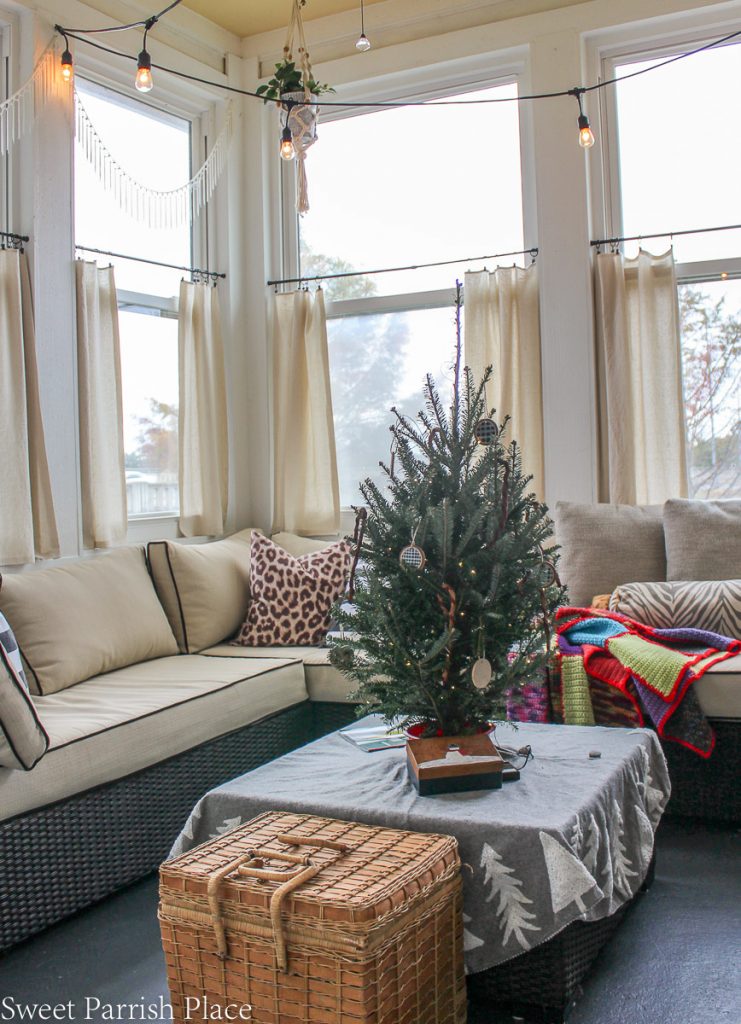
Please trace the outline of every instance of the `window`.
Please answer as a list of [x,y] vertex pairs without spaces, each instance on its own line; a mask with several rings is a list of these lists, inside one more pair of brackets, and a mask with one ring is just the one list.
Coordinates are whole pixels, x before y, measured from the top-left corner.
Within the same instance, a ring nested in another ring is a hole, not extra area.
[[[741,45],[716,48],[617,84],[615,100],[619,147],[619,233],[630,235],[741,224],[741,195],[737,187],[737,169],[741,160],[741,139],[730,128],[737,116],[736,99],[741,89]],[[691,496],[703,499],[741,496],[741,229],[675,236],[673,240],[679,283],[687,450]],[[657,54],[613,60],[612,66],[618,75],[633,72],[666,56],[666,50]],[[625,243],[628,256],[637,252],[637,243]],[[681,52],[704,40],[677,49]]]
[[[178,391],[177,299],[182,272],[132,260],[100,256],[96,258],[114,264],[118,294],[121,347],[125,460],[129,519],[149,515],[178,514],[177,404]],[[148,187],[169,191],[186,183],[191,173],[191,123],[78,78],[75,83],[81,100],[108,150],[126,171]],[[77,146],[75,168],[75,237],[78,245],[189,267],[192,261],[190,228],[147,229],[127,215],[104,187]],[[94,255],[80,250],[84,258]]]
[[[507,102],[487,105],[400,108],[321,120],[320,140],[307,157],[311,209],[299,224],[301,272],[306,275],[386,268],[468,258],[524,249],[518,103]],[[326,281],[330,366],[342,506],[359,502],[358,482],[368,477],[380,480],[379,460],[389,464],[391,405],[412,415],[419,410],[425,373],[433,372],[444,395],[450,389],[454,353],[453,288],[465,269],[482,269],[484,261],[471,259],[464,263]],[[517,96],[517,84],[507,83],[455,95],[468,99]]]

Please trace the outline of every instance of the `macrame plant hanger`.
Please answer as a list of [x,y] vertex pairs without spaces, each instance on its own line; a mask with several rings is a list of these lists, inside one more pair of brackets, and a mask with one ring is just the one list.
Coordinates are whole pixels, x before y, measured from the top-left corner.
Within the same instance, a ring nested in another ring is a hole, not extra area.
[[285,60],[293,61],[294,42],[298,43],[298,63],[301,69],[303,90],[281,94],[281,126],[290,128],[297,161],[297,186],[296,209],[301,215],[309,211],[308,188],[305,164],[306,151],[317,141],[316,129],[319,109],[316,102],[317,97],[311,94],[307,84],[313,79],[309,53],[307,49],[301,10],[304,0],[294,0],[285,44],[283,49]]

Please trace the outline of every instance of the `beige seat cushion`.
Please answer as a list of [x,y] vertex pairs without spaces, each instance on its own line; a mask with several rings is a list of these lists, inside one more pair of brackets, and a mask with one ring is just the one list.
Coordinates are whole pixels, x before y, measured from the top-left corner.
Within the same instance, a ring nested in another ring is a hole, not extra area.
[[143,548],[127,547],[52,568],[3,576],[0,585],[0,608],[10,624],[22,654],[31,691],[38,694],[51,694],[95,676],[146,660],[176,654],[177,644],[148,574]]
[[667,579],[699,581],[741,579],[741,501],[708,501],[673,499],[665,503],[663,513],[667,558]]
[[249,601],[250,545],[251,529],[245,529],[223,540],[204,544],[190,544],[168,541],[151,542],[148,546],[148,558],[155,586],[181,651],[185,653],[195,653],[234,635],[244,620]]
[[308,699],[302,663],[284,658],[251,660],[178,655],[136,665],[95,678],[53,695],[35,698],[37,710],[50,739],[50,750],[31,773],[0,769],[0,818],[6,818],[125,776]]
[[226,644],[215,646],[202,652],[204,656],[223,657],[235,657],[252,659],[293,657],[300,659],[304,664],[307,688],[311,701],[351,703],[350,697],[358,685],[329,662],[329,647],[236,647]]
[[659,581],[667,579],[662,506],[634,506],[614,504],[584,504],[557,502],[554,514],[556,542],[561,546],[559,568],[561,580],[568,588],[570,605],[589,607],[594,596],[611,593],[619,584],[644,581]]
[[705,715],[711,718],[734,719],[741,720],[741,653],[711,667],[695,685],[699,703]]

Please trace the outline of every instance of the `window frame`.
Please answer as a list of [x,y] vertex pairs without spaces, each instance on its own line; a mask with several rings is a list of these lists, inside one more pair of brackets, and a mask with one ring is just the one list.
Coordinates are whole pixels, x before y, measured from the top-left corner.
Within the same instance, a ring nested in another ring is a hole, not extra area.
[[[522,92],[527,90],[529,77],[526,48],[519,48],[494,55],[490,53],[387,76],[368,82],[343,85],[340,92],[346,102],[367,101],[370,94],[375,100],[394,99],[415,100],[438,99],[513,84]],[[369,315],[411,312],[452,307],[455,299],[455,287],[426,289],[340,300],[327,299],[325,306],[327,321]],[[300,217],[295,211],[295,174],[293,166],[279,159],[276,146],[272,161],[275,173],[280,175],[279,242],[281,277],[296,278],[300,273]],[[523,250],[537,244],[532,116],[529,104],[519,104]],[[374,112],[372,108],[332,107],[322,111],[321,120],[326,123]],[[341,508],[341,530],[351,530],[354,513],[348,505]]]
[[[600,89],[600,123],[602,138],[601,192],[603,201],[603,237],[622,237],[623,231],[619,130],[618,123],[617,89]],[[612,78],[617,74],[616,66],[653,60],[659,61],[683,51],[701,46],[717,37],[724,29],[696,28],[660,41],[627,43],[601,52],[600,76],[603,80]],[[741,278],[741,256],[716,260],[688,261],[676,263],[677,285]],[[669,235],[648,237],[646,241],[660,241],[663,237],[670,244],[673,236]],[[737,40],[724,45],[741,47],[741,41]],[[649,225],[650,229],[664,225]]]
[[[193,89],[163,73],[159,75],[153,95],[139,93],[134,87],[130,67],[120,68],[104,64],[94,56],[78,50],[75,55],[75,74],[96,91],[116,94],[124,106],[146,106],[164,118],[171,117],[188,121],[190,128],[190,176],[206,156],[207,136],[216,119],[216,104],[219,98],[204,91]],[[179,512],[127,514],[127,542],[138,543],[161,539],[176,539],[179,535]],[[117,290],[118,309],[137,306],[150,310],[149,314],[174,319],[178,318],[178,297],[124,290]],[[202,215],[190,224],[190,261],[193,266],[206,266],[209,247],[209,209],[205,207]],[[74,243],[86,241],[74,237]]]
[[[592,171],[593,227],[596,221],[600,237],[622,237],[624,233],[617,88],[599,89],[600,161],[595,161]],[[619,43],[592,50],[592,65],[598,65],[600,80],[610,80],[618,74],[618,67],[648,61],[659,61],[687,50],[692,50],[739,28],[738,20],[714,25],[697,22],[691,17],[688,25],[677,31],[650,39],[629,36]],[[702,260],[676,262],[677,300],[681,286],[741,280],[741,255],[735,257],[713,258]],[[646,236],[646,242],[673,244],[672,227],[681,232],[683,225],[679,224],[666,226],[671,230],[667,235]],[[684,449],[689,473],[690,453],[687,435],[684,436]],[[717,47],[737,46],[741,55],[741,41],[737,39]],[[646,225],[649,231],[664,225]]]

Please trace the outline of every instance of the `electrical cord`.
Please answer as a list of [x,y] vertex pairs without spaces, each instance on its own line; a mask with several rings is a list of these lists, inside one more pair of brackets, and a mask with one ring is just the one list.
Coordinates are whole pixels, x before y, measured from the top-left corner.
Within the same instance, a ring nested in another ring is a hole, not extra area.
[[[740,29],[688,51],[683,52],[641,69],[588,85],[550,92],[524,94],[515,96],[472,99],[403,100],[353,101],[339,101],[321,100],[321,107],[349,109],[392,109],[410,107],[460,106],[515,102],[522,102],[570,96],[580,99],[583,95],[653,71],[675,62],[725,44],[741,36]],[[112,55],[135,61],[136,57],[87,39],[86,35],[132,28],[150,26],[183,0],[177,0],[158,14],[136,23],[103,29],[69,29],[57,24],[54,29],[66,38],[71,38]],[[177,77],[232,93],[271,102],[255,92],[200,77],[153,62],[151,67]],[[275,100],[276,105],[280,105],[281,100]]]

